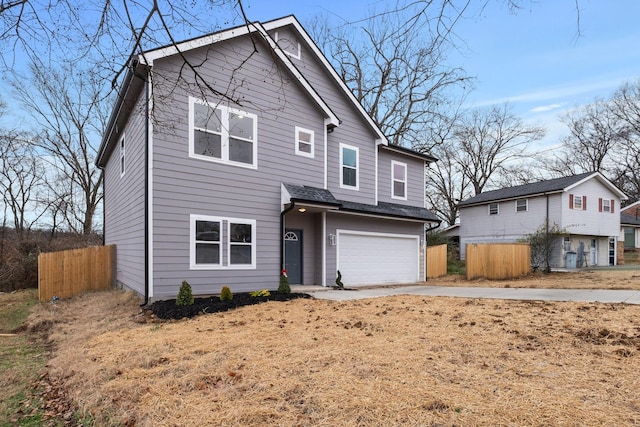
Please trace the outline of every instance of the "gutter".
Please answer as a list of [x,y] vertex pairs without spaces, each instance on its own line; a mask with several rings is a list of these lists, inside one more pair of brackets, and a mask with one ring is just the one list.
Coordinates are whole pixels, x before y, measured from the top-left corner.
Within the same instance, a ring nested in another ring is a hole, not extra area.
[[149,175],[148,171],[149,167],[149,86],[148,81],[145,76],[139,74],[134,70],[135,76],[141,79],[145,82],[145,138],[144,183],[144,245],[145,249],[144,258],[145,265],[144,272],[144,302],[139,306],[144,308],[149,302],[149,219],[149,193],[148,189],[149,185]]

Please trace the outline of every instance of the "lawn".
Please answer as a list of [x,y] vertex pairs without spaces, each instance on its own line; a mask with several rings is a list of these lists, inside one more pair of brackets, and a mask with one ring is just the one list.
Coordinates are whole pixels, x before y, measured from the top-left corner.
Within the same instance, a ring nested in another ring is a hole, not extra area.
[[[49,379],[63,388],[78,414],[100,425],[182,426],[199,425],[252,426],[461,426],[638,425],[640,416],[640,306],[600,304],[507,301],[403,296],[344,302],[298,299],[282,302],[273,301],[179,321],[161,321],[140,310],[138,297],[121,291],[110,291],[39,305],[27,323],[29,331],[47,330],[54,349],[48,362]],[[640,284],[637,271],[615,280]],[[563,279],[577,276],[560,275],[555,278],[556,287],[563,287]]]

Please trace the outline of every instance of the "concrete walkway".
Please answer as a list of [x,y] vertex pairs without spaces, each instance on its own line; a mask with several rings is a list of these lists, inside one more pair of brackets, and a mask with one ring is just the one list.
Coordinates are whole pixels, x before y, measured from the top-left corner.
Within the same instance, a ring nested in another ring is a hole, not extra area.
[[545,289],[523,288],[497,288],[432,286],[418,285],[403,286],[361,288],[353,290],[340,290],[328,287],[314,286],[292,286],[292,292],[301,292],[309,294],[315,298],[339,301],[353,300],[398,295],[413,295],[435,297],[439,296],[450,297],[497,299],[588,302],[640,304],[640,290],[599,290],[577,289]]

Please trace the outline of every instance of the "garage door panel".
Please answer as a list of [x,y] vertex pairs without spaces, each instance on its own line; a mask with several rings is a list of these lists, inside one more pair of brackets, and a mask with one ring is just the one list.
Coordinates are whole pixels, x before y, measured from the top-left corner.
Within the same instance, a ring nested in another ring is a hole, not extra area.
[[374,234],[365,234],[344,232],[339,234],[338,245],[338,268],[341,272],[343,281],[346,286],[368,285],[398,283],[411,283],[419,280],[419,239],[414,236],[405,236]]

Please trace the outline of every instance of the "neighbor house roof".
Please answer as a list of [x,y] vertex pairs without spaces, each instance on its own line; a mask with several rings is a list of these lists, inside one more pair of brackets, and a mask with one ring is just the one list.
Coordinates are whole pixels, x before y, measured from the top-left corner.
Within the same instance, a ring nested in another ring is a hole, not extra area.
[[640,216],[640,200],[626,206],[622,208],[621,207],[621,212],[632,215],[636,216]]
[[640,227],[640,216],[625,213],[621,213],[620,215],[620,219],[621,225],[626,226],[624,225],[636,226]]
[[303,185],[283,183],[282,202],[284,204],[295,202],[298,203],[323,206],[329,209],[336,209],[340,211],[397,218],[411,219],[428,222],[435,222],[440,223],[440,219],[432,212],[425,208],[416,207],[384,202],[380,202],[376,205],[337,200],[329,190]]
[[582,174],[548,180],[490,191],[485,192],[466,200],[462,201],[458,206],[463,207],[498,201],[549,194],[567,191],[576,186],[592,178],[598,179],[599,181],[622,199],[626,199],[625,194],[616,187],[601,174],[598,172],[588,172]]

